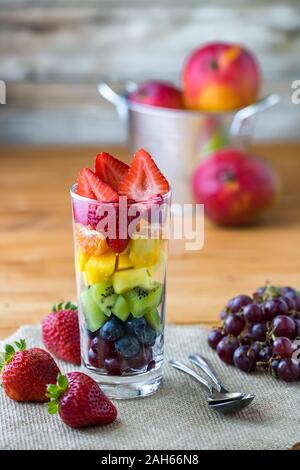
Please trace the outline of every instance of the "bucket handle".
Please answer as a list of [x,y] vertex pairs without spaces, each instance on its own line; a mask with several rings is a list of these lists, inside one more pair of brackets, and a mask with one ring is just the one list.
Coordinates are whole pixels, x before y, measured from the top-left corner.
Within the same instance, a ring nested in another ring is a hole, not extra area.
[[235,114],[230,127],[230,136],[236,137],[240,135],[245,120],[253,116],[259,112],[266,110],[272,107],[277,104],[280,100],[280,96],[275,93],[270,94],[254,103],[241,109]]
[[97,89],[100,95],[115,106],[120,118],[127,121],[128,112],[127,97],[128,93],[134,90],[137,86],[136,82],[130,81],[120,81],[118,82],[114,81],[112,86],[111,81],[103,79],[97,84]]

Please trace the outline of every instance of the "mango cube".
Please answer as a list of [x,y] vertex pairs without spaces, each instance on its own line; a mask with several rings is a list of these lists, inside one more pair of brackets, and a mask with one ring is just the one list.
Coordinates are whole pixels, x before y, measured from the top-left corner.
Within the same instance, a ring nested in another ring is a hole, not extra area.
[[86,271],[85,270],[85,266],[89,259],[89,255],[88,255],[84,253],[80,250],[79,249],[77,259],[77,263],[78,269],[82,272]]
[[99,256],[91,256],[85,266],[85,271],[87,278],[88,284],[91,285],[102,281],[110,277],[113,273],[115,269],[116,257],[115,253],[111,252],[107,252]]
[[130,246],[130,250],[129,257],[131,261],[134,268],[138,268],[149,267],[157,264],[159,260],[160,254],[160,239],[142,238],[131,239]]
[[117,269],[120,270],[130,268],[132,267],[132,263],[129,257],[128,253],[123,253],[125,254],[119,254],[117,264]]

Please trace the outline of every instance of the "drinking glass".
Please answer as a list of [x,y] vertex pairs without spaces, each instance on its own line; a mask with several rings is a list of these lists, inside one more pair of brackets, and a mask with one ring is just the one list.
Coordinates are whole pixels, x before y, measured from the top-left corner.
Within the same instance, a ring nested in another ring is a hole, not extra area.
[[105,203],[76,195],[76,184],[71,189],[76,275],[81,344],[82,368],[96,380],[107,395],[112,398],[131,398],[153,394],[159,387],[162,381],[166,288],[166,272],[170,217],[171,191],[163,196],[158,195],[142,202],[133,202],[122,196],[117,201]]

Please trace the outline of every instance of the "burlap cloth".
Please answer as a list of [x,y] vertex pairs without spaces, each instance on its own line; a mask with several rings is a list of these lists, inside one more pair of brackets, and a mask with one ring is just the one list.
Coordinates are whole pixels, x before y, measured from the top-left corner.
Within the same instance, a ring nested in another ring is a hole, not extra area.
[[[206,449],[287,449],[300,439],[300,384],[285,384],[263,373],[245,374],[232,367],[223,365],[206,344],[207,329],[200,327],[169,326],[166,330],[166,359],[173,358],[185,361],[189,353],[199,351],[211,360],[224,383],[230,390],[254,392],[256,398],[249,407],[232,416],[223,416],[207,408],[204,389],[191,378],[173,369],[165,362],[164,373],[164,385],[153,397],[115,402],[119,413],[117,421],[111,425],[81,430],[74,430],[63,424],[58,415],[49,416],[44,404],[19,404],[7,398],[2,388],[0,392],[0,449],[94,449],[98,450],[133,449],[193,450]],[[9,340],[25,337],[29,346],[42,346],[39,326],[23,326]],[[65,372],[74,369],[61,361],[58,366]]]

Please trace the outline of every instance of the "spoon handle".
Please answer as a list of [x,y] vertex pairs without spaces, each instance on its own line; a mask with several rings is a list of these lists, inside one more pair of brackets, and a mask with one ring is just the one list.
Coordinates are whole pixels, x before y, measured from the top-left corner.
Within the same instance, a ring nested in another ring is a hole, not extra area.
[[179,362],[174,360],[170,360],[169,363],[172,367],[176,369],[189,375],[202,384],[210,393],[211,394],[213,393],[212,386],[203,378],[190,368]]
[[206,373],[213,383],[217,391],[221,393],[227,393],[228,391],[224,388],[222,384],[212,369],[207,362],[204,357],[198,354],[194,354],[189,356],[189,360],[195,365],[201,369],[204,373]]

